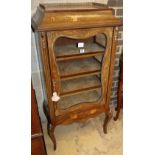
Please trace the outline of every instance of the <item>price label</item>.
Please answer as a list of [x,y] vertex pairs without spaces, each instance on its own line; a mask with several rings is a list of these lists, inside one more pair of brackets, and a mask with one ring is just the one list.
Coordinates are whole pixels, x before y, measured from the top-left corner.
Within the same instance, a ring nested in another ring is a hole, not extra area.
[[84,42],[79,42],[78,44],[78,48],[83,48],[84,46]]
[[80,52],[81,54],[85,52],[85,49],[80,49]]

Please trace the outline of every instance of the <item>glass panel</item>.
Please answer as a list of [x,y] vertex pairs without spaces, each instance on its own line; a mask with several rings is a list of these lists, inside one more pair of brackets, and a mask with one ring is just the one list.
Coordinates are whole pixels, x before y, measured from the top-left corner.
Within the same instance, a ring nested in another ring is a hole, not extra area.
[[95,103],[99,103],[100,98],[102,94],[101,74],[102,60],[104,56],[106,45],[106,37],[102,34],[98,34],[98,35],[85,39],[73,39],[65,37],[58,38],[55,43],[54,48],[56,58],[60,74],[61,84],[60,99],[57,104],[60,109],[66,109],[77,104],[81,104],[86,103],[91,104]]
[[[80,42],[84,43],[84,53],[94,52],[98,51],[103,52],[105,49],[105,41],[103,41],[103,37],[104,39],[103,35],[97,35],[96,37],[92,37],[87,39],[72,39],[64,37],[62,37],[58,39],[57,40],[54,47],[56,48],[54,48],[56,56],[56,57],[63,56],[78,54],[80,54],[80,49],[82,48],[78,48],[78,43]],[[102,36],[102,38],[100,37]]]
[[101,95],[101,91],[100,89],[98,90],[94,90],[89,92],[81,93],[74,95],[68,96],[61,98],[59,102],[58,101],[58,106],[62,109],[66,109],[74,105],[81,103],[81,104],[84,103],[88,103],[89,101],[89,104],[96,102],[100,97]]

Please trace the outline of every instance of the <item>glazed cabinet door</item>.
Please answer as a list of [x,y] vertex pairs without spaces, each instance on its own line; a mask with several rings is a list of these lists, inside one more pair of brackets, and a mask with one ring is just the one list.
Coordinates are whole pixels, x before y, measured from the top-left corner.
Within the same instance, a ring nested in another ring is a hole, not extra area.
[[82,109],[87,109],[95,107],[103,111],[106,103],[107,89],[108,83],[111,53],[112,49],[111,49],[113,33],[113,28],[111,27],[103,28],[97,28],[81,29],[73,30],[55,31],[47,32],[47,36],[49,56],[51,76],[53,96],[52,97],[55,113],[56,115],[60,115],[66,112],[71,112],[75,110]]

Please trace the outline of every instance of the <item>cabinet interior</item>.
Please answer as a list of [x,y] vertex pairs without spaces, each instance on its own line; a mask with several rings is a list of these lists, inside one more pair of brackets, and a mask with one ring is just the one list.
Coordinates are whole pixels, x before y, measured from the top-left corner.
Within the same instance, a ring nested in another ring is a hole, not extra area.
[[[75,105],[78,104],[86,103],[91,104],[97,102],[100,98],[102,94],[101,75],[102,61],[103,63],[105,53],[106,45],[106,36],[103,34],[97,34],[97,35],[84,39],[74,39],[66,37],[61,37],[57,39],[54,45],[54,50],[57,63],[60,75],[61,84],[60,99],[57,103],[58,107],[61,109],[66,109]],[[80,42],[84,42],[84,47],[81,48],[84,49],[84,53],[80,53],[80,48],[76,45]]]

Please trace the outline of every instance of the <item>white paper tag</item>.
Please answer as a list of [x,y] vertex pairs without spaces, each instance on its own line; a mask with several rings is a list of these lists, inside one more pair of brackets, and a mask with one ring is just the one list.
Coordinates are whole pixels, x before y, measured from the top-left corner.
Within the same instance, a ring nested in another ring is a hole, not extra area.
[[80,49],[80,52],[81,54],[85,52],[85,49]]
[[53,92],[52,101],[56,101],[55,102],[59,101],[60,98],[57,94],[57,92]]
[[79,42],[78,44],[78,48],[83,48],[84,46],[84,42]]

